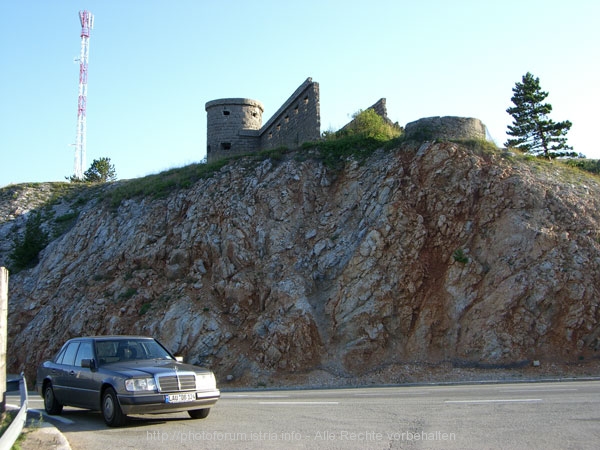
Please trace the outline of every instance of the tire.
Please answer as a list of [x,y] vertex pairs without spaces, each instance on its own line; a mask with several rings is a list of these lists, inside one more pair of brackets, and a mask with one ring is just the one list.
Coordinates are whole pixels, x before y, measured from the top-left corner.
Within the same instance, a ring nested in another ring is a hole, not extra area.
[[192,419],[204,419],[209,415],[210,409],[211,408],[203,408],[205,409],[189,410],[188,413]]
[[56,398],[53,391],[52,384],[49,382],[45,384],[43,392],[44,402],[44,407],[46,412],[51,415],[60,415],[63,409],[63,406]]
[[101,409],[104,420],[107,425],[111,427],[117,427],[123,425],[126,420],[126,415],[122,412],[116,393],[112,387],[108,387],[103,391],[102,398]]

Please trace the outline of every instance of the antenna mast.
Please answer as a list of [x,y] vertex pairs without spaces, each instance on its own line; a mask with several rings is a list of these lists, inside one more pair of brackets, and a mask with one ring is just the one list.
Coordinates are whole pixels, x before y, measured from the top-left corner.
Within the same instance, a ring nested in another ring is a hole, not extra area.
[[79,83],[78,111],[77,128],[77,135],[75,147],[74,176],[79,179],[83,178],[84,169],[86,162],[86,113],[87,91],[87,81],[90,31],[93,29],[94,17],[89,11],[85,10],[79,12],[79,16],[81,25],[81,49],[79,61],[80,62]]

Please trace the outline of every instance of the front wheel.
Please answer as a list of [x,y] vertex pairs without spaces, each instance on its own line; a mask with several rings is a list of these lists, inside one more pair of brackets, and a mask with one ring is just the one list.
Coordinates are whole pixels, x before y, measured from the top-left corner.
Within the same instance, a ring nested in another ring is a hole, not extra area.
[[115,427],[122,425],[126,419],[126,415],[122,411],[120,406],[118,400],[116,393],[112,387],[108,387],[103,393],[102,398],[102,413],[105,421],[108,426]]
[[44,397],[44,404],[45,410],[48,414],[53,415],[58,415],[62,413],[63,405],[56,399],[51,383],[48,382],[45,386],[43,391]]
[[192,419],[202,419],[206,418],[209,414],[210,410],[210,408],[203,408],[205,409],[189,410],[188,413]]

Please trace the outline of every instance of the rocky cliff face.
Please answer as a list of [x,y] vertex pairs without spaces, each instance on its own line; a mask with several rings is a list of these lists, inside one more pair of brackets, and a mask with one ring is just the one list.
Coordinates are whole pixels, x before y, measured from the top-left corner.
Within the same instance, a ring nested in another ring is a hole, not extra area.
[[[318,160],[287,157],[282,161],[238,162],[228,165],[212,177],[162,199],[138,198],[122,202],[116,209],[97,197],[90,196],[70,229],[45,248],[37,266],[10,277],[9,334],[9,370],[33,372],[38,362],[53,355],[67,338],[84,334],[141,334],[155,336],[187,361],[211,367],[220,379],[249,384],[297,373],[315,372],[340,376],[360,376],[395,364],[452,362],[456,365],[514,365],[533,360],[567,362],[595,358],[600,344],[600,186],[597,179],[550,164],[470,149],[454,143],[437,143],[376,153],[363,164],[349,162],[339,173],[326,169]],[[2,219],[0,238],[18,232],[18,213]]]

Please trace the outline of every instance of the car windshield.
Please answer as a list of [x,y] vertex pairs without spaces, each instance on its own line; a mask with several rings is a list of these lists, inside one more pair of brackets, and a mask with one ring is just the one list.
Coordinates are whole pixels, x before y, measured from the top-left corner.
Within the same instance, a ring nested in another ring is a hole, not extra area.
[[149,359],[173,359],[165,349],[154,340],[146,339],[136,339],[120,339],[96,341],[96,354],[100,365],[127,361]]

